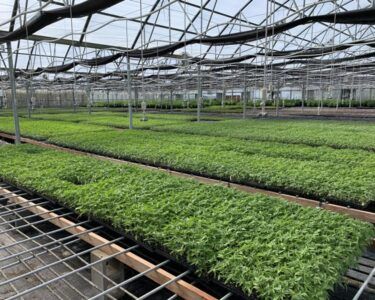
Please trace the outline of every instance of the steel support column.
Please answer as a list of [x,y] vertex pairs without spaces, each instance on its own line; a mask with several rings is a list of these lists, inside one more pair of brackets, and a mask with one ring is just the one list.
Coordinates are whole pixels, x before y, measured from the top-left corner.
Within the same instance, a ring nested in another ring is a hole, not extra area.
[[32,107],[31,98],[30,88],[30,84],[28,81],[26,84],[26,98],[28,113],[28,117],[30,120],[31,116],[31,111]]
[[202,91],[201,74],[201,66],[199,65],[197,66],[198,70],[198,82],[197,87],[198,91],[197,98],[197,122],[200,122],[201,109],[202,95]]
[[247,88],[245,85],[243,92],[243,119],[247,118],[246,117],[246,113],[247,99]]
[[132,109],[131,92],[132,92],[131,85],[131,81],[130,62],[130,58],[131,57],[127,56],[127,79],[128,97],[128,105],[129,123],[129,128],[130,130],[133,129],[133,118]]
[[16,145],[20,144],[20,130],[18,114],[17,110],[17,106],[16,89],[15,76],[13,64],[13,55],[12,51],[11,42],[7,42],[8,62],[8,68],[9,78],[11,86],[11,90],[12,106],[14,122],[15,134],[15,143]]

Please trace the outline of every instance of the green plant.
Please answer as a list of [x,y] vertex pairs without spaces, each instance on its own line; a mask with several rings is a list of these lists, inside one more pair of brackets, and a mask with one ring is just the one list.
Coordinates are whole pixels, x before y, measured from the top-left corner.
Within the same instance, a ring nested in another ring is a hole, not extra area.
[[251,119],[247,120],[226,120],[222,122],[208,123],[179,124],[160,127],[154,126],[153,130],[209,136],[219,136],[262,141],[271,141],[285,143],[302,144],[314,146],[329,146],[335,148],[347,148],[356,149],[375,150],[375,124],[370,122],[346,121],[331,121],[309,120],[262,120]]
[[[204,135],[185,134],[172,132],[157,132],[150,130],[119,131],[110,127],[79,123],[33,120],[21,119],[21,129],[24,135],[47,141],[55,144],[105,155],[144,163],[244,184],[260,186],[268,189],[300,195],[322,200],[337,201],[360,206],[366,206],[373,203],[375,198],[375,153],[357,149],[336,149],[324,146],[315,147],[306,145],[291,144]],[[13,125],[10,118],[3,118],[0,122],[0,130],[9,132],[13,132]],[[284,137],[288,136],[285,129]],[[241,133],[238,129],[233,132]]]
[[178,259],[185,260],[201,274],[209,274],[221,281],[239,288],[248,295],[255,293],[264,299],[325,299],[334,284],[341,281],[341,277],[374,235],[373,226],[350,218],[323,210],[308,208],[268,196],[247,194],[220,186],[203,185],[191,180],[179,179],[157,171],[149,171],[134,167],[106,162],[94,159],[26,145],[0,147],[0,177],[18,185],[55,199],[82,214],[89,215],[106,222],[148,244],[165,249]]
[[[112,112],[99,112],[90,114],[86,113],[79,113],[71,114],[73,113],[50,114],[36,114],[32,116],[33,119],[38,120],[46,120],[61,121],[83,123],[108,126],[125,129],[129,127],[129,118],[127,112],[118,113]],[[148,121],[142,121],[143,115],[142,113],[133,113],[133,124],[135,128],[149,129],[155,126],[160,126],[187,123],[195,121],[197,117],[190,115],[162,114],[146,113]],[[212,120],[221,120],[221,118],[205,117],[205,119]],[[21,116],[25,117],[27,116],[23,115]]]

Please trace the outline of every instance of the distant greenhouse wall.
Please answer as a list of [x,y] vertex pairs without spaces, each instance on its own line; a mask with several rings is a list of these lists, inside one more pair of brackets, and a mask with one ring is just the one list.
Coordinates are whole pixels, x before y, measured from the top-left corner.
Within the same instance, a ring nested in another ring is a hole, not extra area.
[[[28,107],[28,102],[27,98],[31,100],[30,105],[34,107],[72,107],[74,103],[78,106],[87,105],[87,97],[86,93],[80,90],[73,93],[72,90],[63,91],[39,90],[31,91],[28,96],[25,89],[17,89],[17,101],[19,107]],[[0,98],[0,104],[2,104],[2,107],[11,107],[11,91],[6,89],[3,93],[2,102]]]
[[[311,101],[326,100],[337,100],[348,101],[354,103],[369,100],[375,100],[375,88],[367,87],[358,88],[349,86],[344,86],[331,88],[327,87],[323,89],[318,87],[310,86],[306,89],[304,94],[302,87],[294,86],[280,88],[279,96],[281,100],[292,100],[299,101],[303,99]],[[17,98],[19,107],[27,107],[28,103],[27,98],[32,99],[31,103],[32,107],[40,108],[47,107],[68,107],[79,106],[88,106],[89,100],[87,91],[83,90],[62,90],[58,91],[50,90],[32,90],[28,98],[26,89],[17,89]],[[189,101],[195,101],[198,95],[196,90],[171,92],[167,90],[161,91],[145,91],[138,88],[132,90],[132,98],[138,107],[143,100],[152,102],[152,107],[159,105],[163,102],[167,107],[171,107],[171,94],[173,102],[183,101],[185,107]],[[121,106],[130,98],[126,90],[91,90],[91,99],[93,103],[100,103],[103,105],[116,103]],[[214,103],[221,103],[224,91],[220,89],[210,89],[202,92],[204,103],[212,104],[214,99],[219,100]],[[240,102],[244,97],[244,89],[225,90],[224,101],[232,103]],[[246,93],[246,98],[248,102],[262,100],[262,91],[260,88],[248,87]],[[0,107],[11,107],[11,95],[10,90],[0,90]],[[274,90],[274,101],[277,94],[275,87]],[[270,92],[268,96],[270,99]]]

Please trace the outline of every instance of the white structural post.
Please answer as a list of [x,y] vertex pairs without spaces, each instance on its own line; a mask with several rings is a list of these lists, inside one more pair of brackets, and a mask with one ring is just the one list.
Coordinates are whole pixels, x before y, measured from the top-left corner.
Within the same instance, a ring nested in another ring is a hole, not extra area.
[[307,99],[307,91],[306,86],[303,82],[302,87],[302,95],[301,99],[302,98],[301,108],[302,112],[304,110],[304,106],[305,102]]
[[133,118],[132,111],[131,94],[131,80],[130,63],[130,58],[131,57],[127,56],[127,78],[128,96],[129,100],[128,101],[128,105],[129,123],[129,129],[133,129]]
[[[109,255],[102,251],[98,249],[91,252],[90,255],[91,263],[94,263],[98,261],[102,261],[95,264],[95,265],[91,270],[91,280],[102,292],[108,289],[112,284],[110,281],[117,283],[124,281],[125,275],[124,269],[124,265],[120,262],[113,258],[108,259]],[[120,289],[116,289],[108,294],[117,299],[123,297],[124,293]],[[104,295],[98,298],[100,300],[105,300],[109,298],[108,296]]]
[[107,106],[106,108],[108,111],[109,107],[109,97],[110,91],[111,90],[107,89]]
[[201,109],[202,95],[201,75],[201,67],[202,66],[198,65],[198,87],[197,104],[197,122],[200,122]]
[[354,77],[352,77],[352,82],[350,90],[349,104],[349,108],[353,107],[352,106],[352,103],[354,99]]
[[73,111],[75,114],[76,110],[76,99],[75,90],[75,86],[74,84],[72,89],[73,103]]
[[243,119],[247,118],[246,117],[246,113],[247,99],[247,89],[245,85],[243,92]]
[[280,92],[280,84],[278,83],[276,90],[276,115],[278,118],[279,114],[279,108]]
[[13,55],[12,51],[11,42],[7,42],[8,63],[8,68],[9,78],[11,86],[11,91],[12,105],[14,122],[15,132],[15,143],[16,145],[20,144],[20,131],[18,114],[17,110],[17,106],[16,89],[15,76],[13,62]]
[[222,93],[221,106],[223,108],[224,108],[226,96],[226,90],[224,86]]
[[262,99],[261,112],[262,117],[265,116],[266,112],[265,113],[265,109],[267,98],[267,91],[268,93],[266,86],[263,91]]
[[256,106],[256,102],[255,91],[256,87],[257,86],[253,87],[252,93],[253,109],[254,114],[256,114],[256,110],[257,110]]
[[4,93],[2,89],[0,89],[0,109],[2,109],[4,105]]
[[28,81],[26,84],[26,99],[28,111],[28,118],[31,118],[31,97],[30,88],[30,84]]
[[91,115],[91,87],[89,86],[87,86],[86,89],[87,105],[89,114]]
[[267,95],[268,91],[266,87],[264,86],[261,91],[261,95],[262,99],[261,104],[261,115],[262,117],[266,116],[265,107],[267,99]]

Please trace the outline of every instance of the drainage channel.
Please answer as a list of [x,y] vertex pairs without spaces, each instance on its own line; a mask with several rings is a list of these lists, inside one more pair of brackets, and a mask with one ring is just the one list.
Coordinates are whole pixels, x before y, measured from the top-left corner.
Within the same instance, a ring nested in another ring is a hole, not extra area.
[[17,188],[4,182],[0,182],[0,291],[1,299],[138,299],[205,299],[209,300],[220,299],[245,299],[213,282],[207,282],[195,276],[192,270],[143,246],[100,223],[76,214],[72,211],[52,201]]

